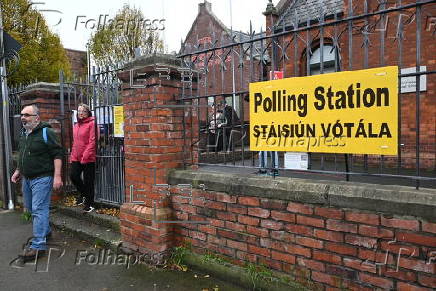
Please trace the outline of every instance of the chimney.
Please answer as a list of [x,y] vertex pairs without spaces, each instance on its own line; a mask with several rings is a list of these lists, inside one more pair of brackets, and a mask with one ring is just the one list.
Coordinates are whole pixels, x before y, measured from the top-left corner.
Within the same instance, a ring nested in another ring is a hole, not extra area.
[[200,3],[198,4],[199,6],[199,13],[204,9],[205,9],[210,12],[211,12],[211,5],[213,5],[209,2],[205,0],[204,1],[204,3]]

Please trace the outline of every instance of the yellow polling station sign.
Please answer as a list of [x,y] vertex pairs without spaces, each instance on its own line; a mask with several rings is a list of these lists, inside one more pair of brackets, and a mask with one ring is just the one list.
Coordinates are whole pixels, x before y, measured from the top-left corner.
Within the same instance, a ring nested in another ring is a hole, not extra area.
[[289,78],[262,82],[250,83],[249,87],[250,97],[250,150],[257,151],[286,151],[365,154],[397,155],[398,141],[398,68],[394,66],[354,71],[347,71],[313,76]]

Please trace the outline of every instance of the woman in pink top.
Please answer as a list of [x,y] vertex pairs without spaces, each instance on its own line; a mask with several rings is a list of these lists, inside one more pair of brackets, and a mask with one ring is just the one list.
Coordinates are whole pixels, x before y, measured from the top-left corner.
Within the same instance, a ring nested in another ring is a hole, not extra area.
[[[95,121],[89,106],[85,104],[79,104],[77,112],[77,118],[78,122],[73,126],[73,144],[70,158],[71,166],[71,172],[70,177],[72,182],[80,194],[80,198],[78,201],[77,205],[81,205],[84,204],[84,212],[90,212],[95,209],[94,200],[94,186],[95,170],[96,152],[95,129]],[[81,175],[83,172],[83,180]]]

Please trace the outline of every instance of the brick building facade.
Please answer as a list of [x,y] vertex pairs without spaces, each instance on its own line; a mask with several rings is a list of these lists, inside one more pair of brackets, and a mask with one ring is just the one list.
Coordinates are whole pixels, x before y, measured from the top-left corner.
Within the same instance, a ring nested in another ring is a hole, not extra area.
[[[245,97],[249,83],[263,80],[267,74],[266,69],[256,62],[251,71],[255,74],[250,74],[250,62],[247,56],[247,52],[241,53],[248,50],[247,46],[237,47],[233,53],[230,49],[222,49],[214,50],[214,48],[227,45],[233,42],[241,42],[249,39],[249,34],[239,31],[233,31],[224,25],[213,12],[211,3],[206,1],[198,4],[198,14],[193,23],[186,37],[181,49],[180,54],[186,54],[193,53],[190,59],[194,64],[194,69],[199,72],[199,77],[198,96],[209,96],[208,101],[209,105],[215,102],[216,104],[225,98],[226,103],[234,107],[239,117],[244,113],[243,120],[248,122],[248,103]],[[205,120],[206,114],[203,108],[200,114],[201,120]],[[233,104],[232,97],[234,91],[235,93],[235,104]],[[196,55],[195,52],[206,50],[210,50]],[[266,33],[258,33],[254,36],[262,36]],[[259,60],[259,55],[254,55],[255,60]],[[202,99],[202,105],[206,104],[206,99]],[[206,75],[205,72],[205,67],[209,68]],[[265,55],[265,61],[269,57]],[[242,105],[245,109],[240,109]]]
[[[225,69],[221,65],[221,59],[229,50],[212,50],[216,48],[231,43],[231,35],[235,42],[239,42],[250,39],[249,35],[239,32],[231,31],[213,14],[211,4],[206,1],[199,4],[199,11],[181,49],[182,54],[193,53],[190,57],[199,73],[199,96],[216,96],[215,99],[225,97],[230,102],[232,92],[247,92],[249,83],[268,79],[268,71],[283,70],[285,78],[302,76],[339,71],[347,71],[395,65],[401,69],[403,74],[415,72],[417,64],[427,71],[434,71],[436,64],[434,56],[435,44],[433,31],[435,26],[431,11],[436,9],[428,4],[423,11],[414,6],[415,1],[410,0],[400,2],[406,8],[398,9],[400,4],[380,1],[366,1],[328,0],[324,1],[306,0],[280,0],[275,7],[270,0],[265,12],[266,32],[260,33],[258,37],[278,35],[271,44],[271,39],[265,40],[264,44],[268,49],[264,57],[265,67],[255,62],[251,70],[249,58],[241,60],[237,54],[230,53],[223,62]],[[418,103],[416,89],[401,91],[400,97],[399,126],[400,130],[399,145],[399,156],[386,156],[383,162],[391,166],[399,165],[411,168],[416,167],[416,151],[419,151],[420,167],[431,170],[436,168],[436,102],[434,98],[436,82],[432,74],[421,77],[427,89],[421,90]],[[242,100],[237,93],[237,102],[234,106],[247,124],[249,120],[248,102]],[[368,156],[369,161],[379,162],[380,156]],[[342,20],[354,15],[360,16],[351,22]],[[420,14],[420,28],[417,28],[417,13],[418,9]],[[200,117],[203,121],[207,118],[203,107]],[[234,59],[235,73],[232,77],[232,56]],[[333,23],[322,28],[316,25],[323,23]],[[379,12],[387,9],[393,9],[389,14]],[[206,75],[204,71],[206,62],[209,70]],[[419,145],[417,150],[417,135],[419,131]],[[419,60],[417,58],[417,50],[421,50]],[[405,83],[407,79],[401,78],[399,83]],[[238,102],[244,103],[242,111]],[[417,30],[420,30],[420,36],[417,40]],[[299,31],[288,34],[295,28]],[[419,115],[419,130],[416,121]],[[203,106],[206,98],[201,98]],[[417,115],[417,102],[420,108]],[[243,48],[249,50],[244,43]]]
[[66,49],[65,48],[66,54],[71,66],[71,71],[72,75],[85,81],[88,73],[87,60],[87,52],[85,51],[76,50],[72,49]]

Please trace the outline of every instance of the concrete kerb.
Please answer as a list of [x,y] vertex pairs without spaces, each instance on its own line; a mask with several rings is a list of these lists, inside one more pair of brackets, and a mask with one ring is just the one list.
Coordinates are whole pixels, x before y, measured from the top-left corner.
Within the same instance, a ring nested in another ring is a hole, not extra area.
[[69,233],[82,240],[87,241],[100,247],[107,248],[113,250],[117,250],[121,242],[121,237],[119,234],[107,233],[100,227],[94,225],[92,226],[85,226],[76,219],[60,217],[55,215],[52,215],[50,223],[55,229]]
[[280,177],[273,179],[269,177],[262,177],[246,174],[230,174],[213,172],[186,170],[174,170],[169,173],[169,183],[174,185],[182,183],[196,185],[204,184],[208,190],[222,192],[237,196],[251,196],[263,198],[278,199],[288,201],[323,205],[327,206],[360,209],[399,215],[422,217],[431,221],[436,221],[436,189],[424,189],[416,190],[412,187],[389,185],[380,185],[319,180],[315,181],[303,179]]
[[85,216],[81,208],[67,207],[59,204],[55,204],[50,214],[50,224],[57,229],[72,234],[80,239],[87,241],[94,244],[114,250],[116,250],[121,242],[119,219],[111,216],[95,213],[87,213]]
[[[185,261],[190,267],[203,273],[210,274],[220,279],[228,281],[245,288],[248,290],[253,290],[253,281],[246,269],[226,262],[222,263],[211,261],[203,262],[203,256],[190,252],[185,257]],[[285,284],[281,282],[268,282],[261,279],[255,281],[256,290],[286,291],[293,290],[299,291],[310,290],[296,283],[291,283]],[[287,275],[271,270],[272,273],[275,278],[288,277]]]
[[[86,214],[86,220],[93,223],[119,232],[120,230],[120,220],[117,218],[112,216],[101,214],[95,212],[91,212]],[[57,204],[54,208],[59,212],[66,215],[80,219],[84,219],[83,211],[81,207],[69,207]]]

